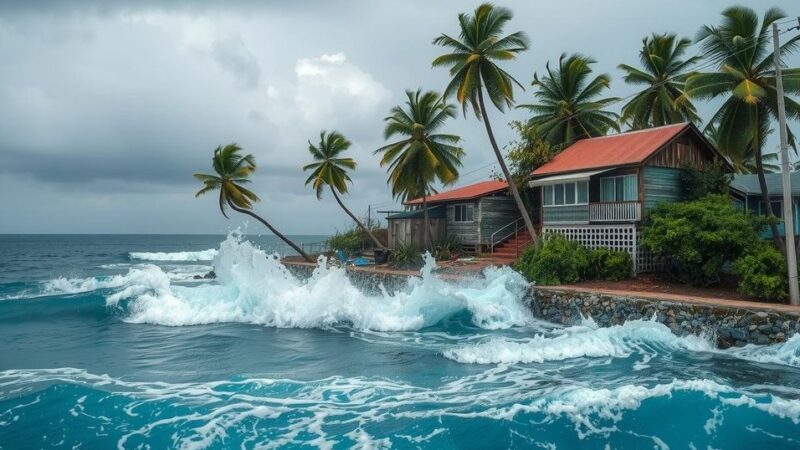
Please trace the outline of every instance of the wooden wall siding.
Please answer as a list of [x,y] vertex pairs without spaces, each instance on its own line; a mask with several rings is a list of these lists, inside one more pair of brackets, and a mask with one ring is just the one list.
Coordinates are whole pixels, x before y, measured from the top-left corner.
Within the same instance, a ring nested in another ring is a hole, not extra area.
[[656,153],[644,163],[648,166],[675,168],[681,169],[687,167],[702,168],[714,160],[714,155],[710,149],[698,138],[690,133],[684,133]]
[[513,198],[508,196],[503,195],[499,196],[484,197],[479,200],[481,214],[479,226],[481,244],[485,245],[489,245],[491,235],[500,228],[521,217],[520,213]]
[[656,206],[658,203],[666,201],[671,202],[681,201],[683,197],[681,182],[681,170],[673,168],[657,167],[645,167],[642,169],[643,187],[643,198],[645,211],[649,210]]
[[[467,245],[476,245],[480,243],[479,238],[480,216],[479,202],[475,201],[469,202],[456,202],[447,205],[446,218],[447,216],[447,235],[458,237],[461,243]],[[467,204],[470,203],[474,205],[474,222],[455,222],[455,215],[454,206],[457,204]]]
[[[401,242],[408,243],[412,243],[420,247],[424,247],[426,230],[423,227],[424,219],[420,218],[412,218],[408,219],[388,219],[388,238],[389,248],[394,249]],[[436,240],[444,238],[446,234],[446,222],[442,219],[430,219],[432,230],[433,239]]]
[[570,205],[568,206],[544,207],[543,210],[543,224],[574,224],[589,223],[589,205]]

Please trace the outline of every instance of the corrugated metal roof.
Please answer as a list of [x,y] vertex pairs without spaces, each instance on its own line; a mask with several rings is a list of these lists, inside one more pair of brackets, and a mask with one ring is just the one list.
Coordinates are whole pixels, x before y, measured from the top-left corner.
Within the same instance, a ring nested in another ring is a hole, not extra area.
[[[745,175],[735,175],[730,187],[748,195],[761,195],[761,190],[757,174],[749,174]],[[764,175],[767,186],[767,190],[771,196],[783,194],[781,173],[769,173]],[[792,196],[800,195],[800,172],[790,172],[790,177]]]
[[[387,220],[390,219],[401,219],[424,218],[424,209],[420,208],[415,210],[406,211],[391,215],[387,216]],[[427,207],[428,211],[429,219],[441,219],[446,218],[446,207],[443,205],[437,205],[439,206]]]
[[[508,185],[505,181],[489,180],[438,193],[427,197],[427,203],[435,203],[473,199],[499,192],[507,189]],[[413,205],[422,204],[422,199],[418,198],[405,202],[406,205]]]
[[692,125],[688,123],[682,123],[643,130],[580,140],[573,144],[557,155],[549,162],[531,173],[535,177],[553,174],[637,164],[641,163],[673,138]]

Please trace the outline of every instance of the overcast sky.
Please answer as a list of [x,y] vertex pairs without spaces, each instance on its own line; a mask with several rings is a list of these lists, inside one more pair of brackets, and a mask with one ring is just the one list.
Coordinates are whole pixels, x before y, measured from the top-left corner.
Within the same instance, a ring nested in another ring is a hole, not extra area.
[[[443,89],[447,81],[446,69],[431,69],[430,61],[442,51],[430,43],[440,33],[457,34],[456,13],[474,9],[478,2],[433,1],[319,1],[133,2],[1,0],[0,13],[0,233],[223,233],[245,221],[239,216],[226,221],[216,210],[215,197],[193,198],[198,185],[190,174],[210,170],[210,157],[215,146],[235,142],[257,157],[258,169],[252,188],[263,198],[255,209],[287,234],[326,234],[351,225],[330,197],[318,202],[299,167],[308,162],[307,141],[324,129],[341,130],[354,144],[351,154],[359,164],[347,202],[357,213],[393,207],[385,176],[371,152],[382,144],[383,119],[391,106],[403,101],[405,88]],[[564,0],[543,2],[503,1],[516,14],[507,31],[523,30],[531,37],[531,48],[506,68],[527,87],[535,72],[564,52],[580,52],[598,59],[595,70],[612,74],[610,95],[625,96],[636,90],[620,82],[619,63],[636,64],[642,37],[650,33],[671,31],[692,38],[701,25],[719,23],[721,10],[735,3],[723,0],[652,2],[637,0],[605,2]],[[460,185],[488,178],[494,159],[481,123],[471,115],[448,123],[448,131],[462,136],[466,152]],[[506,123],[526,116],[523,111],[491,112],[500,145],[514,138]],[[790,16],[800,15],[798,1],[739,1],[761,13],[769,6],[779,6]],[[698,105],[705,118],[711,116],[713,105]],[[517,92],[518,102],[529,102],[531,92]],[[790,66],[800,65],[797,55],[790,57]]]

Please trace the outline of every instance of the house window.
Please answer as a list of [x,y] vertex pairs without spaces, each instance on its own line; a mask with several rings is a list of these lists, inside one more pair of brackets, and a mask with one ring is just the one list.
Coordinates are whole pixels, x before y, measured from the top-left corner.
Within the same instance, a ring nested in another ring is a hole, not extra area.
[[579,181],[577,182],[552,184],[543,186],[543,206],[584,205],[588,203],[588,181]]
[[613,202],[634,201],[638,200],[638,182],[636,174],[611,177],[604,177],[600,179],[601,189],[601,202]]
[[454,206],[454,222],[472,222],[474,219],[474,204],[458,204]]

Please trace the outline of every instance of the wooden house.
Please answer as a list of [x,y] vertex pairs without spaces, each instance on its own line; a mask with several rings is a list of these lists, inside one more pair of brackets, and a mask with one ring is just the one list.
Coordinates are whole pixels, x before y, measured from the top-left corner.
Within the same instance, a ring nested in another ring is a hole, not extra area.
[[684,200],[680,173],[689,168],[702,168],[717,160],[727,165],[724,159],[692,123],[684,123],[581,140],[568,147],[550,161],[533,172],[528,185],[533,188],[541,206],[538,213],[539,223],[544,233],[559,233],[590,248],[603,247],[626,251],[632,254],[636,273],[656,269],[655,261],[639,248],[640,226],[648,211],[660,202]]
[[[735,202],[745,210],[761,215],[767,215],[757,174],[735,175],[731,183],[731,195]],[[765,177],[768,192],[773,213],[780,219],[784,218],[782,175],[778,173],[767,173]],[[800,202],[800,172],[790,172],[791,194],[793,201],[794,234],[800,237],[800,217],[798,213]],[[762,236],[768,240],[772,237],[772,231],[768,228],[762,232]],[[785,236],[784,222],[780,222],[777,227],[781,236]]]
[[[492,245],[492,239],[499,239],[497,231],[503,228],[510,229],[510,225],[519,219],[520,215],[513,198],[508,195],[508,184],[502,181],[491,180],[468,185],[445,191],[429,196],[427,200],[430,216],[436,215],[434,239],[450,236],[456,237],[467,251],[481,251]],[[420,245],[424,242],[422,223],[422,198],[406,201],[407,211],[387,217],[390,249],[395,247],[398,242],[411,242]]]

